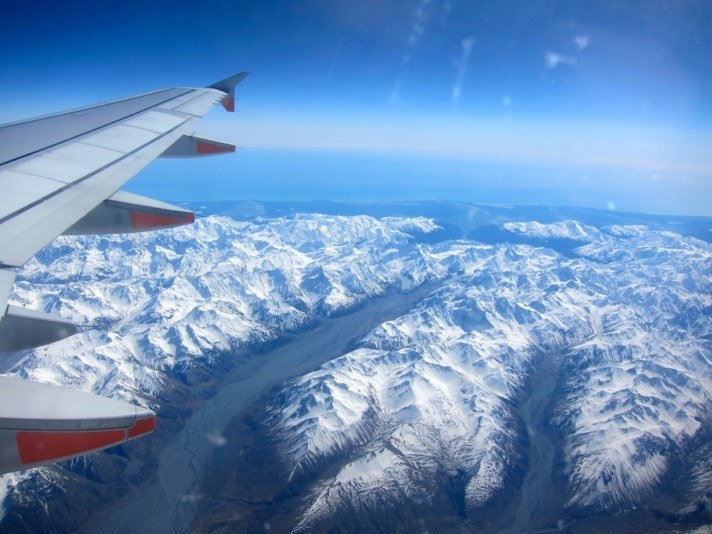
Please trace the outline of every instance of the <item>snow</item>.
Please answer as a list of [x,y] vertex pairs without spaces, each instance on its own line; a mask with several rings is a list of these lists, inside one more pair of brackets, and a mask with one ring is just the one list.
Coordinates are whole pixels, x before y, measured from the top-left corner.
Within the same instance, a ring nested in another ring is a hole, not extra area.
[[[18,483],[29,476],[29,471],[21,471],[23,472],[5,474],[0,477],[0,503],[4,503],[5,499],[10,492],[14,490]],[[0,519],[1,521],[6,511],[4,504],[0,508]]]
[[614,225],[601,228],[601,231],[612,236],[621,238],[630,237],[637,237],[643,235],[648,231],[648,227],[644,225]]
[[351,217],[299,215],[292,219],[281,218],[243,223],[220,217],[201,218],[195,225],[156,233],[113,236],[60,238],[43,250],[20,271],[11,302],[18,305],[41,308],[88,327],[84,333],[28,353],[25,363],[12,372],[26,378],[66,385],[144,404],[160,396],[162,385],[175,367],[188,368],[217,354],[276,338],[281,332],[296,330],[316,317],[347,308],[400,284],[402,270],[418,273],[423,259],[407,231],[430,232],[438,227],[425,218],[377,220],[366,216]]
[[544,239],[569,239],[575,241],[587,242],[600,237],[600,233],[596,228],[589,226],[585,226],[577,221],[569,220],[547,224],[543,224],[535,221],[527,222],[508,222],[501,225],[507,231],[529,237]]
[[[665,232],[653,232],[639,228],[611,231],[620,237],[602,237],[599,231],[577,224],[519,224],[511,227],[541,236],[574,238],[586,244],[579,259],[568,259],[549,251],[523,245],[486,247],[459,242],[435,245],[424,251],[434,272],[445,267],[464,274],[440,289],[407,314],[373,329],[358,349],[287,385],[277,394],[281,402],[270,405],[266,423],[292,472],[318,472],[318,466],[350,451],[350,460],[334,479],[319,481],[301,519],[304,529],[329,514],[359,506],[364,496],[395,486],[419,496],[440,471],[467,473],[465,501],[469,507],[485,506],[505,486],[523,442],[513,406],[522,391],[536,354],[558,355],[566,378],[553,421],[565,439],[573,497],[568,506],[627,507],[649,496],[669,467],[669,457],[700,431],[702,419],[712,401],[712,363],[709,336],[712,326],[709,314],[712,255],[709,245]],[[374,451],[390,450],[388,455],[374,457]],[[338,400],[348,390],[348,401]]]
[[335,479],[338,483],[343,484],[351,482],[358,478],[359,481],[372,482],[380,477],[381,473],[395,463],[397,459],[395,455],[390,451],[386,449],[382,449],[378,451],[369,453],[355,462],[348,464],[340,470]]
[[[13,374],[155,406],[175,373],[236,353],[241,347],[273,340],[283,332],[297,330],[316,318],[341,311],[403,284],[404,276],[414,286],[433,280],[447,281],[408,313],[374,328],[354,350],[282,386],[270,399],[265,424],[291,474],[318,473],[320,464],[339,462],[328,478],[314,481],[297,529],[306,529],[340,510],[373,507],[400,499],[427,503],[436,476],[464,472],[464,500],[467,507],[486,506],[516,475],[516,463],[526,452],[518,404],[539,355],[556,355],[562,378],[551,425],[563,437],[573,507],[618,508],[642,503],[701,430],[712,401],[712,293],[712,247],[702,241],[636,226],[612,226],[598,230],[575,221],[504,223],[505,230],[540,239],[569,239],[580,243],[573,258],[526,245],[484,245],[461,240],[426,245],[416,243],[412,235],[439,229],[432,219],[298,215],[247,222],[209,216],[190,227],[144,235],[60,238],[27,264],[18,277],[11,303],[54,312],[90,328],[64,341],[27,352]],[[224,437],[213,433],[206,438],[216,447],[224,445]],[[698,473],[699,487],[708,487],[708,479]]]

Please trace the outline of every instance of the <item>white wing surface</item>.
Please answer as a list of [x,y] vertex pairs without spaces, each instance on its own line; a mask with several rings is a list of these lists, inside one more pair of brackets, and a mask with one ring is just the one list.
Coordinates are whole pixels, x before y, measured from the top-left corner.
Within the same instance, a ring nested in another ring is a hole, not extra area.
[[[243,72],[205,88],[170,88],[57,114],[0,126],[0,352],[13,352],[56,341],[76,332],[77,328],[68,321],[37,311],[8,306],[7,302],[17,270],[45,246],[61,234],[122,233],[170,227],[194,222],[194,214],[179,207],[121,191],[120,187],[155,158],[204,156],[236,151],[234,145],[193,136],[195,123],[220,102],[227,111],[234,111],[234,88],[247,75]],[[153,412],[125,403],[50,385],[0,377],[0,474],[72,457],[120,443],[154,430],[156,420]]]

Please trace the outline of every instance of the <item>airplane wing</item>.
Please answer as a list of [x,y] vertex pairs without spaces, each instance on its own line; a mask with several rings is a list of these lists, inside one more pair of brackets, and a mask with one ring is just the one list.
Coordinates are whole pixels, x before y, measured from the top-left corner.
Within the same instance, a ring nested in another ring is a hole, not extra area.
[[[78,331],[71,322],[39,311],[8,306],[7,302],[18,269],[60,234],[125,233],[177,226],[194,222],[194,214],[181,208],[118,190],[122,185],[157,157],[193,157],[235,152],[235,146],[193,135],[194,124],[219,102],[228,111],[234,111],[235,87],[248,74],[243,72],[204,88],[169,88],[62,113],[0,126],[0,353],[32,348],[64,338]],[[65,459],[120,443],[155,430],[155,414],[149,410],[83,392],[7,377],[0,377],[0,474]]]

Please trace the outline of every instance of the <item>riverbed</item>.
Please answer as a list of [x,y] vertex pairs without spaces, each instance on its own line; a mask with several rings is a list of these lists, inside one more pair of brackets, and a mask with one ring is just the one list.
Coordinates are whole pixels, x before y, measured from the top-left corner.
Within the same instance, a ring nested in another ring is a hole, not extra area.
[[265,392],[278,384],[308,372],[347,352],[355,341],[383,322],[401,316],[441,284],[425,284],[411,291],[393,291],[383,296],[372,299],[350,313],[320,320],[312,330],[285,338],[286,342],[268,352],[260,353],[234,368],[218,381],[217,392],[190,415],[182,429],[170,439],[157,454],[160,462],[156,475],[133,490],[108,510],[101,511],[84,526],[84,531],[109,533],[137,531],[164,532],[189,532],[203,496],[200,491],[204,484],[204,477],[216,446],[228,446],[223,435],[227,426]]
[[556,453],[556,447],[552,440],[551,432],[547,427],[547,410],[557,386],[556,354],[547,353],[540,357],[532,375],[530,391],[521,408],[521,413],[529,439],[529,467],[524,479],[518,500],[514,504],[512,516],[513,520],[505,531],[515,533],[541,531],[546,531],[553,527],[557,531],[563,494],[559,496],[555,482],[554,464]]

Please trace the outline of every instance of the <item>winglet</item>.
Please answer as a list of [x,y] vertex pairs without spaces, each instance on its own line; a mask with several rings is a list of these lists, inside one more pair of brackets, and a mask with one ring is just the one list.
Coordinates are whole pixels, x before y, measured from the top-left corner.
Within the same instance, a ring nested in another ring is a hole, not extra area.
[[226,110],[233,113],[235,109],[235,87],[249,74],[246,72],[241,72],[234,75],[213,84],[208,87],[225,92],[227,95],[222,99],[221,103]]

